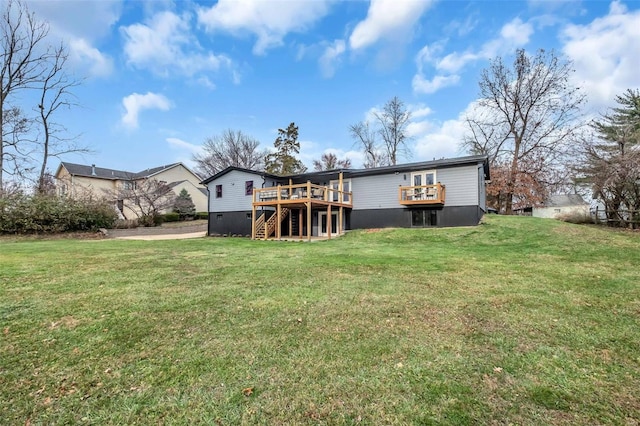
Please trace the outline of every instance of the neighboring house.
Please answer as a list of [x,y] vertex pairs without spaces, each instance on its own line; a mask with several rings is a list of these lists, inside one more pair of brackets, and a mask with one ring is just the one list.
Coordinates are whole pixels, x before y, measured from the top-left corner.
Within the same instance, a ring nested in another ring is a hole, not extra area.
[[557,195],[552,195],[540,206],[523,208],[516,211],[517,214],[543,218],[553,218],[555,219],[568,216],[577,215],[588,217],[590,206],[579,194],[561,194]]
[[533,208],[532,216],[544,218],[558,218],[563,216],[580,215],[587,217],[589,216],[589,205],[579,194],[561,194],[559,195],[553,195],[541,206]]
[[288,237],[303,238],[338,235],[349,229],[392,227],[435,227],[477,225],[486,210],[485,182],[489,179],[489,168],[486,156],[465,157],[358,170],[347,169],[308,173],[283,177],[235,167],[230,167],[203,181],[209,192],[209,222],[208,231],[210,235],[233,234],[250,236],[254,238]]
[[[62,162],[56,172],[55,177],[58,194],[73,197],[85,196],[108,197],[114,197],[120,189],[136,185],[144,179],[155,179],[168,185],[177,196],[182,188],[186,189],[191,196],[197,211],[207,211],[207,197],[206,188],[201,184],[198,176],[181,163],[176,163],[144,170],[140,172],[130,172],[72,163]],[[123,200],[114,199],[115,205],[120,214],[127,219],[133,219],[137,217],[131,206],[126,205]]]

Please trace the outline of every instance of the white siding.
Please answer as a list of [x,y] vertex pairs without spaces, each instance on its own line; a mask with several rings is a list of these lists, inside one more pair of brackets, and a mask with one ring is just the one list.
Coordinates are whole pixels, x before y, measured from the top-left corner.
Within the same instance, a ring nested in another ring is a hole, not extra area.
[[[399,186],[411,185],[410,180],[410,173],[405,173],[367,176],[351,178],[354,210],[374,209],[399,208]],[[407,180],[403,179],[405,175]]]
[[[253,174],[237,170],[233,170],[218,178],[212,181],[207,184],[210,192],[209,207],[209,212],[242,211],[250,211],[252,207],[252,195],[245,195],[245,181],[253,181],[254,188],[262,188],[263,178],[258,174]],[[216,185],[222,185],[222,198],[216,198]]]
[[[398,187],[403,186],[412,186],[411,172],[401,172],[396,174],[377,175],[351,178],[354,201],[354,210],[396,208],[402,207],[399,202]],[[436,181],[446,186],[445,206],[462,206],[479,205],[479,173],[477,164],[472,164],[464,166],[436,169]]]
[[479,205],[479,193],[478,170],[477,165],[472,164],[467,166],[453,167],[437,170],[437,181],[444,185],[446,190],[445,197],[445,206],[462,206]]
[[589,206],[585,204],[586,205],[580,205],[557,207],[537,207],[533,208],[532,215],[533,217],[546,218],[558,218],[567,215],[567,216],[574,215],[579,215],[587,217],[589,216]]

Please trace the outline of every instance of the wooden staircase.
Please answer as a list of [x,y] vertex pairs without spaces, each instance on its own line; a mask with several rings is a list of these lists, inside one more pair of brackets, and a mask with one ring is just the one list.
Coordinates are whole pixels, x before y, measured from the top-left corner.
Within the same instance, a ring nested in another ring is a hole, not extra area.
[[[268,238],[275,232],[277,223],[277,213],[275,213],[265,222],[265,214],[261,215],[256,221],[255,227],[256,231],[255,239],[263,239]],[[281,221],[284,221],[288,216],[290,209],[285,207],[281,207],[280,211]]]

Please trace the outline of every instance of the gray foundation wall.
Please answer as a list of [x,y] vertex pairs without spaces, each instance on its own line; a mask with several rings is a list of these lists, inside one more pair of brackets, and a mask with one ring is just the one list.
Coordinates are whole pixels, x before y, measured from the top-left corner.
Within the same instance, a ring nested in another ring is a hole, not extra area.
[[250,216],[251,214],[251,210],[247,211],[217,212],[209,212],[208,234],[211,236],[226,234],[235,234],[244,236],[246,235],[251,236],[251,228],[252,226]]
[[[411,227],[411,208],[396,208],[394,209],[380,209],[352,210],[350,217],[350,229],[361,229],[391,227]],[[437,227],[470,226],[477,225],[482,217],[483,213],[479,206],[452,206],[454,207],[434,208],[437,215]]]

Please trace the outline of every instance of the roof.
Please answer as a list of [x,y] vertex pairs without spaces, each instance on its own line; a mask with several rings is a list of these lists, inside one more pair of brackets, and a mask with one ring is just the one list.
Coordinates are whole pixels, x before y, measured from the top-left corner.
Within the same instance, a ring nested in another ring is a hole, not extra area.
[[233,166],[229,166],[223,170],[200,182],[201,184],[205,185],[212,181],[221,177],[232,171],[239,171],[252,174],[273,178],[284,178],[281,176],[277,176],[259,171],[243,168]]
[[580,205],[587,205],[588,203],[578,194],[559,194],[557,195],[552,195],[545,201],[541,207],[564,207]]
[[453,167],[468,164],[484,164],[484,170],[486,179],[490,179],[487,157],[482,155],[427,161],[364,169],[340,169],[283,176],[278,176],[258,171],[231,166],[201,182],[202,184],[206,184],[232,171],[236,170],[276,179],[314,180],[323,177],[337,176],[341,171],[345,177],[358,177],[363,176],[405,172],[423,169]]
[[98,167],[94,165],[84,165],[66,162],[61,162],[60,167],[64,167],[71,175],[77,176],[81,176],[112,180],[131,180],[151,177],[154,175],[182,164],[183,163],[174,163],[167,165],[144,170],[140,172],[132,172],[106,168]]

